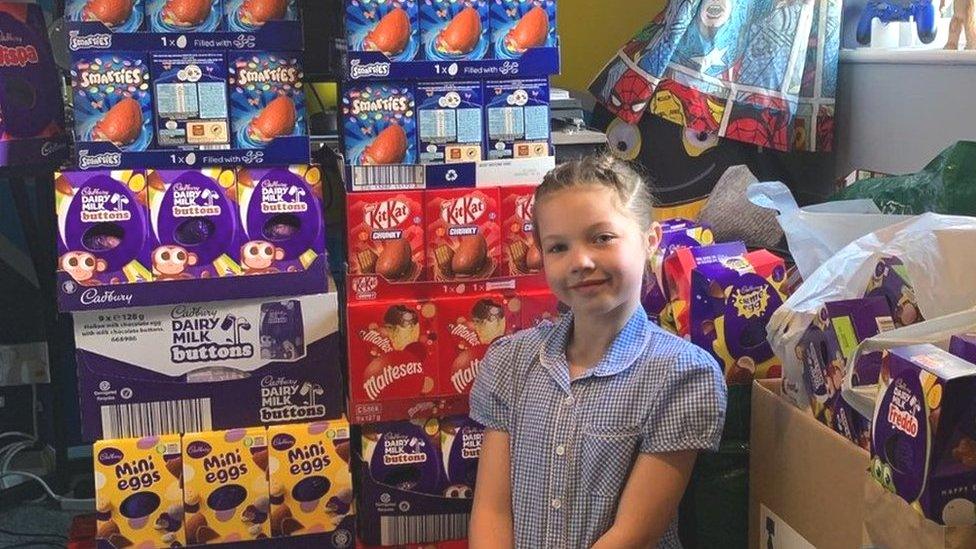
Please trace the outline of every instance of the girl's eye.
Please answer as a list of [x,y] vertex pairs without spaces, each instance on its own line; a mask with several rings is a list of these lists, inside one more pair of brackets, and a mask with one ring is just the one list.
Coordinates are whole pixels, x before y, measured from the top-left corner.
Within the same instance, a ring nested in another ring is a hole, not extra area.
[[610,242],[616,238],[613,234],[601,234],[596,237],[596,240],[598,243],[605,244]]
[[547,248],[547,253],[558,253],[565,250],[565,246],[561,244],[557,244],[551,246]]

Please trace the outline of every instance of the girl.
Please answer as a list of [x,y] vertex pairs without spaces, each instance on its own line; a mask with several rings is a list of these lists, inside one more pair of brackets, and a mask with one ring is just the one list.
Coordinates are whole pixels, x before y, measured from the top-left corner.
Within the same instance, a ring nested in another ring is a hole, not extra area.
[[471,547],[575,547],[615,548],[679,547],[675,513],[699,450],[717,448],[725,418],[726,390],[718,365],[705,351],[652,325],[639,303],[644,270],[660,239],[661,228],[652,222],[651,199],[641,178],[624,163],[606,155],[562,164],[547,174],[535,193],[535,238],[542,251],[545,276],[554,294],[571,309],[554,324],[547,323],[496,341],[486,354],[471,394],[471,417],[485,426],[469,535]]

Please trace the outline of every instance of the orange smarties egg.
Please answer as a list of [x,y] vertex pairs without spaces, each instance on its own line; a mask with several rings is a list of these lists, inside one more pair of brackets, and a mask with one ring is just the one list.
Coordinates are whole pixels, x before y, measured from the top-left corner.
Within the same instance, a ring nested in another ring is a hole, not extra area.
[[169,0],[163,10],[164,17],[171,20],[177,25],[186,26],[198,25],[204,21],[210,14],[212,7],[211,0]]
[[382,130],[377,136],[365,149],[363,155],[363,163],[375,165],[382,164],[393,164],[402,162],[406,154],[408,145],[406,133],[402,127],[396,124],[391,124]]
[[459,12],[437,37],[436,44],[439,50],[454,54],[465,54],[470,52],[474,49],[478,42],[482,31],[480,15],[476,9],[469,6]]
[[117,103],[96,123],[91,136],[98,141],[110,141],[117,145],[128,145],[135,141],[141,131],[143,122],[141,105],[135,99],[125,98]]
[[89,0],[84,9],[84,13],[85,19],[92,20],[98,20],[110,27],[116,26],[121,24],[128,20],[132,13],[134,0]]
[[542,46],[545,42],[549,29],[549,22],[548,15],[542,7],[536,6],[524,15],[519,22],[507,34],[505,41],[510,50],[523,53],[526,49]]
[[380,51],[389,56],[402,52],[408,43],[411,32],[410,20],[405,10],[398,7],[392,10],[382,17],[375,27],[366,35],[364,42],[364,48],[369,51]]
[[245,0],[241,8],[241,15],[243,19],[253,24],[262,24],[268,21],[284,19],[287,12],[288,0]]
[[267,141],[279,136],[291,134],[295,127],[297,115],[293,101],[288,97],[282,95],[273,100],[252,119],[250,126],[253,134],[260,139]]

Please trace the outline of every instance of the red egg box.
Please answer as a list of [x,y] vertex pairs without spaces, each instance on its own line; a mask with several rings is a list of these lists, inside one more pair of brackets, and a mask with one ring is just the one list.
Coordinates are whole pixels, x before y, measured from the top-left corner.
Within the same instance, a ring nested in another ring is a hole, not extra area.
[[501,196],[502,264],[501,273],[506,276],[523,276],[542,273],[542,261],[541,252],[535,242],[533,234],[533,216],[535,186],[517,186],[515,187],[504,187],[500,189]]
[[490,344],[497,338],[513,333],[521,323],[521,299],[517,297],[508,298],[500,293],[490,293],[437,300],[437,318],[436,325],[439,354],[439,365],[442,393],[468,395],[482,360]]
[[457,281],[490,279],[498,273],[501,260],[500,205],[498,188],[428,190],[425,194],[427,209],[427,281]]
[[517,298],[520,302],[520,321],[516,330],[532,328],[546,321],[555,322],[561,313],[560,309],[563,307],[556,296],[548,289],[520,293]]
[[422,280],[426,274],[425,263],[426,251],[424,245],[424,196],[422,191],[395,191],[391,192],[361,193],[350,194],[347,201],[349,264],[349,274],[353,276],[377,274],[387,281],[398,283]]

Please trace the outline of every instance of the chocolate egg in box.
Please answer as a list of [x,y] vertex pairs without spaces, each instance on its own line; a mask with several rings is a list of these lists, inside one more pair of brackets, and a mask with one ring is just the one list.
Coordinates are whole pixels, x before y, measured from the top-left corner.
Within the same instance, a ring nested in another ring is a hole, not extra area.
[[304,89],[302,80],[304,76],[301,54],[293,52],[244,52],[228,55],[230,108],[232,142],[236,148],[262,149],[279,137],[308,136]]
[[872,424],[871,475],[886,489],[900,496],[927,518],[948,526],[971,526],[976,524],[976,388],[976,365],[929,344],[920,344],[891,349],[885,357],[880,377],[881,381]]
[[866,296],[878,296],[883,297],[887,300],[896,327],[911,325],[925,320],[919,308],[913,287],[905,265],[898,257],[882,257],[878,262],[873,274],[869,281],[865,292]]
[[151,32],[166,33],[197,32],[213,32],[222,29],[223,9],[221,0],[146,0],[146,14]]
[[420,43],[418,14],[418,6],[416,0],[345,0],[345,23],[347,43],[350,51],[374,51],[382,53],[391,61],[400,62],[413,60],[419,57]]
[[474,60],[486,58],[490,53],[489,13],[490,0],[420,0],[420,22],[424,56],[427,60],[438,61]]
[[71,71],[75,133],[76,140],[80,142],[94,141],[111,143],[123,151],[142,151],[148,149],[153,140],[153,121],[151,81],[146,54],[142,52],[128,52],[117,51],[109,53],[81,53],[74,55]]
[[417,162],[416,143],[417,136],[414,92],[412,86],[405,83],[388,82],[362,85],[354,85],[345,90],[342,101],[345,160],[348,165],[367,165],[412,164]]
[[156,146],[163,149],[204,150],[229,149],[231,143],[227,87],[227,63],[224,53],[166,53],[152,52],[150,60],[152,64]]
[[444,490],[444,496],[455,498],[469,498],[473,497],[477,475],[477,470],[485,427],[466,416],[453,416],[442,420],[440,424],[441,430],[441,444],[444,467],[444,472],[447,484]]
[[520,57],[529,49],[539,47],[551,47],[556,45],[556,0],[491,0],[491,35],[494,57],[500,59],[514,59]]
[[421,163],[447,163],[480,161],[483,157],[482,141],[483,137],[483,91],[480,81],[451,81],[449,82],[419,82],[416,86],[419,158]]
[[441,298],[437,300],[438,310],[437,321],[441,391],[448,394],[467,394],[471,389],[489,345],[497,339],[514,332],[521,319],[521,299],[514,297],[509,298],[499,293],[477,293],[472,295]]
[[425,195],[427,202],[427,264],[429,272],[428,280],[442,281],[447,280],[476,280],[493,277],[501,261],[500,196],[498,188],[457,189],[428,190]]
[[65,20],[73,22],[100,22],[112,32],[136,32],[143,29],[144,15],[144,0],[66,0],[64,11]]
[[377,274],[392,282],[407,282],[419,280],[426,275],[424,237],[424,197],[422,191],[390,191],[392,192],[354,193],[347,196],[348,241],[350,258],[349,265],[349,275],[364,275]]
[[251,32],[261,29],[265,23],[276,21],[296,21],[298,17],[298,11],[297,0],[223,0],[225,15],[225,21],[226,29],[233,32]]
[[381,423],[364,426],[362,430],[362,457],[369,467],[369,473],[373,481],[402,491],[426,494],[441,495],[444,480],[442,470],[440,452],[440,428],[438,419],[429,419]]
[[651,319],[669,330],[674,331],[674,322],[668,307],[669,302],[663,281],[664,275],[663,262],[678,249],[688,247],[696,247],[713,244],[714,240],[711,229],[685,219],[672,219],[661,222],[662,234],[658,247],[650,261],[650,270],[654,276],[646,278],[642,290],[642,304]]
[[669,309],[674,323],[675,333],[682,336],[688,336],[691,330],[690,325],[690,307],[692,295],[692,271],[699,266],[716,262],[724,258],[737,257],[746,253],[746,247],[740,242],[733,242],[688,248],[675,250],[664,262],[664,270],[665,294],[669,300]]
[[784,261],[764,249],[738,256],[722,258],[715,262],[697,266],[692,272],[692,298],[690,310],[690,329],[691,341],[707,350],[720,362],[729,383],[751,383],[753,378],[779,377],[781,373],[781,361],[774,355],[766,337],[766,326],[770,317],[787,296],[781,291],[786,279]]

